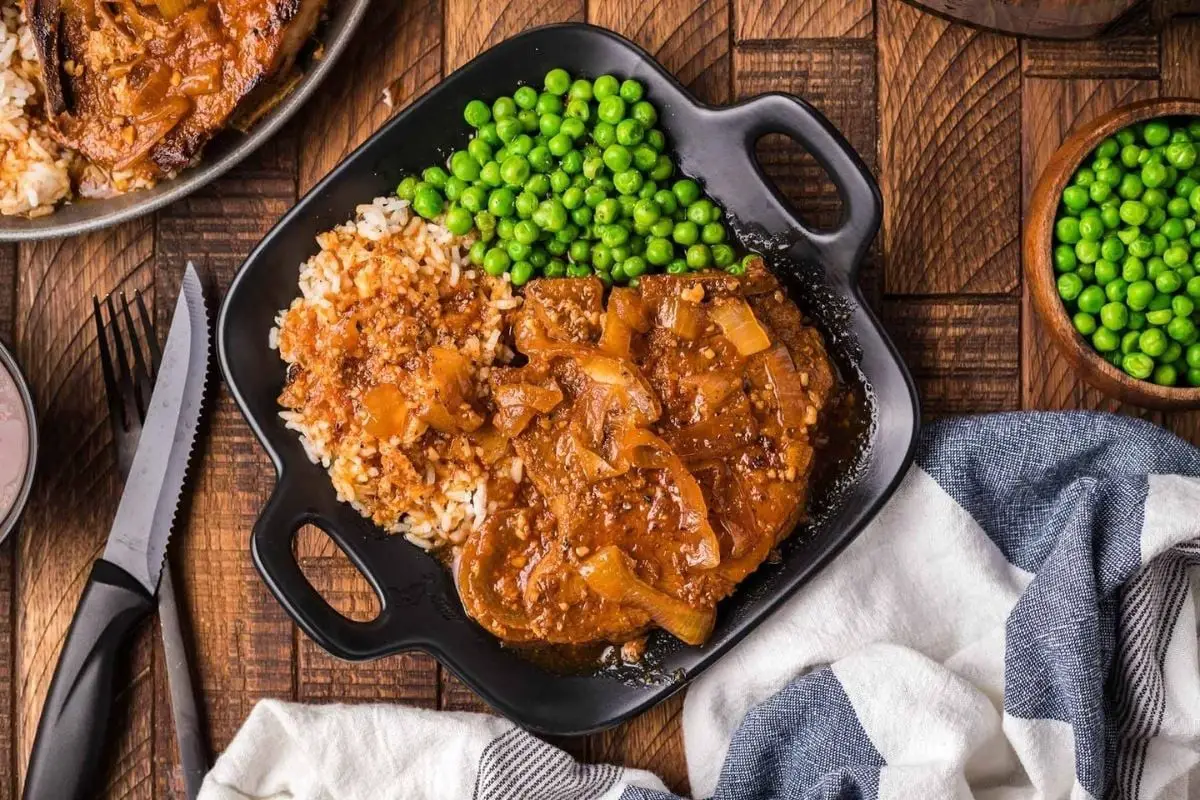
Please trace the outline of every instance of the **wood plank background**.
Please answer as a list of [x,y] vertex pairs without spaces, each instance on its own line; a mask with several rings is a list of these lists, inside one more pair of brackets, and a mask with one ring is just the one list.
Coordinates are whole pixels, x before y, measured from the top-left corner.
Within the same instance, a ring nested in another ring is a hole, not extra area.
[[[885,198],[885,223],[861,278],[917,379],[926,417],[1022,408],[1101,408],[1143,415],[1200,444],[1200,413],[1163,415],[1120,406],[1078,383],[1044,337],[1022,286],[1019,244],[1024,203],[1046,160],[1073,127],[1122,102],[1153,96],[1200,96],[1200,19],[1176,20],[1160,33],[1149,28],[1149,10],[1103,41],[1079,43],[1026,42],[949,23],[895,0],[380,0],[337,71],[293,124],[235,170],[200,192],[150,217],[84,237],[26,245],[0,245],[0,338],[12,346],[32,381],[41,423],[43,453],[39,478],[20,533],[0,548],[0,798],[15,799],[53,667],[88,568],[101,549],[118,495],[89,310],[91,295],[135,287],[149,293],[165,326],[186,260],[202,266],[218,297],[247,252],[293,202],[385,120],[485,48],[527,27],[555,21],[586,21],[617,30],[647,48],[707,102],[722,103],[769,90],[794,91],[824,110],[875,170]],[[319,702],[398,701],[433,708],[484,710],[481,702],[426,655],[411,654],[353,666],[331,659],[300,633],[270,597],[250,563],[246,536],[273,480],[272,470],[223,390],[207,423],[186,524],[171,557],[194,633],[198,674],[213,746],[223,748],[258,699],[270,697]],[[182,797],[158,633],[149,629],[139,638],[132,669],[121,677],[123,710],[100,798]],[[675,699],[608,733],[560,743],[579,757],[653,769],[678,791],[688,789],[679,728],[681,700]],[[812,161],[789,140],[771,136],[759,144],[760,161],[807,218],[826,225],[837,217],[837,194]],[[302,536],[298,546],[309,579],[346,614],[370,616],[374,597],[320,532]]]

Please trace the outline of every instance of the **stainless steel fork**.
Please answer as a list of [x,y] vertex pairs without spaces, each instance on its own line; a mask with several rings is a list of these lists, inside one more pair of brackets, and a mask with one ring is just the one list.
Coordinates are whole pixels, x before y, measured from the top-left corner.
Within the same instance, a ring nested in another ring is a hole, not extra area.
[[[160,359],[158,342],[151,319],[140,292],[135,292],[133,302],[139,320],[137,324],[125,293],[120,294],[120,315],[111,293],[103,301],[93,296],[93,313],[100,350],[100,356],[119,473],[123,480],[127,477],[139,441]],[[162,632],[172,710],[187,796],[191,800],[196,798],[208,766],[208,756],[201,726],[169,561],[163,572],[158,594],[158,611]]]

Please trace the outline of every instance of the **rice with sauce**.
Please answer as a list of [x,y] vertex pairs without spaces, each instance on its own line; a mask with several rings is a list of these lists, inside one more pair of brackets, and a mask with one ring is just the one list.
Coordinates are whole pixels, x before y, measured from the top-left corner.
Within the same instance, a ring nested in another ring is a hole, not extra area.
[[503,339],[506,314],[521,304],[506,276],[496,279],[474,269],[465,256],[470,242],[410,212],[406,201],[384,196],[357,208],[355,219],[317,237],[320,251],[302,265],[298,284],[302,295],[280,314],[269,340],[289,366],[287,385],[280,397],[283,421],[298,433],[310,459],[326,467],[339,498],[389,532],[399,533],[426,550],[463,542],[501,498],[511,495],[523,477],[523,464],[502,445],[489,449],[486,431],[467,401],[487,398],[489,370],[514,358]]
[[41,108],[40,68],[32,32],[16,2],[2,2],[0,6],[0,214],[36,217],[51,213],[57,204],[71,195],[71,170],[74,154],[57,144],[51,136]]

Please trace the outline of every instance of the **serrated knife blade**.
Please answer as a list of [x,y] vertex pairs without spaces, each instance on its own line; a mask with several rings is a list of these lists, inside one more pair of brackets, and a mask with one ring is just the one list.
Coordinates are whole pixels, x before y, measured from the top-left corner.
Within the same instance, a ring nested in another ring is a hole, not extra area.
[[104,554],[104,559],[119,566],[140,582],[149,594],[156,593],[200,415],[210,347],[208,320],[200,280],[194,268],[189,264],[185,273],[172,321],[162,353],[159,372],[151,398],[139,445],[132,463]]

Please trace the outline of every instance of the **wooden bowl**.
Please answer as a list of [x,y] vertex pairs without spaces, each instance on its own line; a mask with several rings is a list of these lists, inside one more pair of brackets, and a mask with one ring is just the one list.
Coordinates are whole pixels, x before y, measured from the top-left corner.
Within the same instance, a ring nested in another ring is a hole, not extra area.
[[1107,394],[1134,405],[1161,409],[1200,408],[1200,388],[1165,387],[1133,378],[1108,362],[1075,330],[1071,317],[1057,292],[1057,279],[1052,260],[1054,226],[1062,193],[1080,165],[1104,139],[1133,124],[1155,118],[1173,116],[1200,116],[1200,100],[1168,98],[1135,102],[1115,109],[1076,129],[1054,154],[1035,187],[1028,206],[1023,245],[1025,277],[1038,313],[1049,329],[1051,337],[1079,375],[1088,383]]

